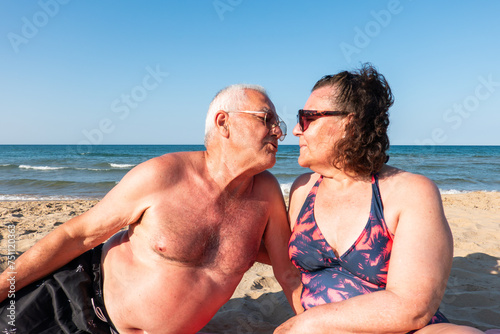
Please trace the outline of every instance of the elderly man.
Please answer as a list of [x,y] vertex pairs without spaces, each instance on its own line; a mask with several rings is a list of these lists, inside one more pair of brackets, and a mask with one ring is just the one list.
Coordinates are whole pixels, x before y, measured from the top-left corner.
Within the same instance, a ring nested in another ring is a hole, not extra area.
[[[58,227],[19,258],[16,263],[16,319],[17,333],[114,333],[193,333],[202,328],[231,296],[243,275],[256,260],[263,241],[276,276],[291,304],[299,308],[299,277],[287,257],[287,243],[290,235],[283,198],[277,180],[266,170],[275,164],[278,140],[286,135],[274,107],[263,88],[249,85],[233,85],[219,92],[210,105],[206,123],[205,151],[174,153],[152,159],[135,167],[92,209]],[[0,300],[7,298],[9,286],[8,273],[3,272],[0,282]],[[7,327],[9,298],[1,306],[0,331]],[[119,232],[126,225],[128,230]]]

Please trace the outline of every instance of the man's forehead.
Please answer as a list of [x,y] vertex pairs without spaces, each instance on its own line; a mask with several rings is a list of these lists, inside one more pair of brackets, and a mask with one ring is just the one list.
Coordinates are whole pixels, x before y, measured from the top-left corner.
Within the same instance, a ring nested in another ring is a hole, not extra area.
[[275,107],[269,97],[264,94],[260,92],[255,90],[248,89],[244,92],[246,93],[246,98],[245,105],[246,109],[250,110],[261,111],[271,112],[275,113]]

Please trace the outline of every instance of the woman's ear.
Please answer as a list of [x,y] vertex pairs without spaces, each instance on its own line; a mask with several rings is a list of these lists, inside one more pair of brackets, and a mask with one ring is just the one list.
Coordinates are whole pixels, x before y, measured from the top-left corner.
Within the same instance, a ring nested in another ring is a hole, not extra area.
[[215,126],[217,130],[224,138],[228,138],[229,136],[229,117],[228,113],[222,110],[220,110],[216,113],[215,120]]
[[[342,138],[344,139],[346,136],[346,129],[348,124],[352,121],[353,117],[354,117],[352,113],[351,113],[342,119],[343,129],[343,133],[344,131]],[[351,135],[352,137],[352,134]]]
[[354,117],[354,114],[353,113],[349,113],[349,115],[348,113],[344,119],[345,119],[345,124],[347,124],[351,122]]

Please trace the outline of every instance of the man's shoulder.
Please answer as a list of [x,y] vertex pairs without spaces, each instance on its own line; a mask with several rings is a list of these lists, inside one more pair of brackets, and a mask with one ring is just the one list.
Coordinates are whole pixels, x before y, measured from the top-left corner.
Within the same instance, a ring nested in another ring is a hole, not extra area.
[[169,171],[177,169],[185,170],[186,168],[195,166],[200,163],[203,158],[203,151],[197,151],[195,152],[178,152],[168,153],[161,156],[156,157],[146,161],[139,165],[143,170],[148,171],[162,171],[169,170]]
[[267,198],[269,200],[277,200],[275,199],[281,200],[283,199],[283,195],[281,190],[281,186],[279,182],[275,176],[270,172],[266,170],[254,176],[254,194],[258,194],[260,198],[261,197]]
[[264,171],[259,173],[255,175],[255,179],[261,181],[277,181],[276,177],[269,171],[267,170]]
[[267,170],[264,171],[259,173],[254,176],[254,185],[258,186],[259,188],[263,187],[268,188],[279,188],[279,183],[277,179],[272,173]]
[[204,152],[176,152],[174,153],[170,153],[150,159],[138,165],[130,171],[128,177],[141,178],[145,180],[165,181],[172,180],[172,181],[179,180],[184,175],[193,171],[200,162]]

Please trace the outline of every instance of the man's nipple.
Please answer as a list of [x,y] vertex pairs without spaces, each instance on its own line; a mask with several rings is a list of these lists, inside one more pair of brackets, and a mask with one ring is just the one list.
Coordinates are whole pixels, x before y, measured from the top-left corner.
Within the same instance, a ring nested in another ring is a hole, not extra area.
[[165,253],[167,249],[166,244],[163,242],[156,242],[155,245],[155,250],[160,253]]

